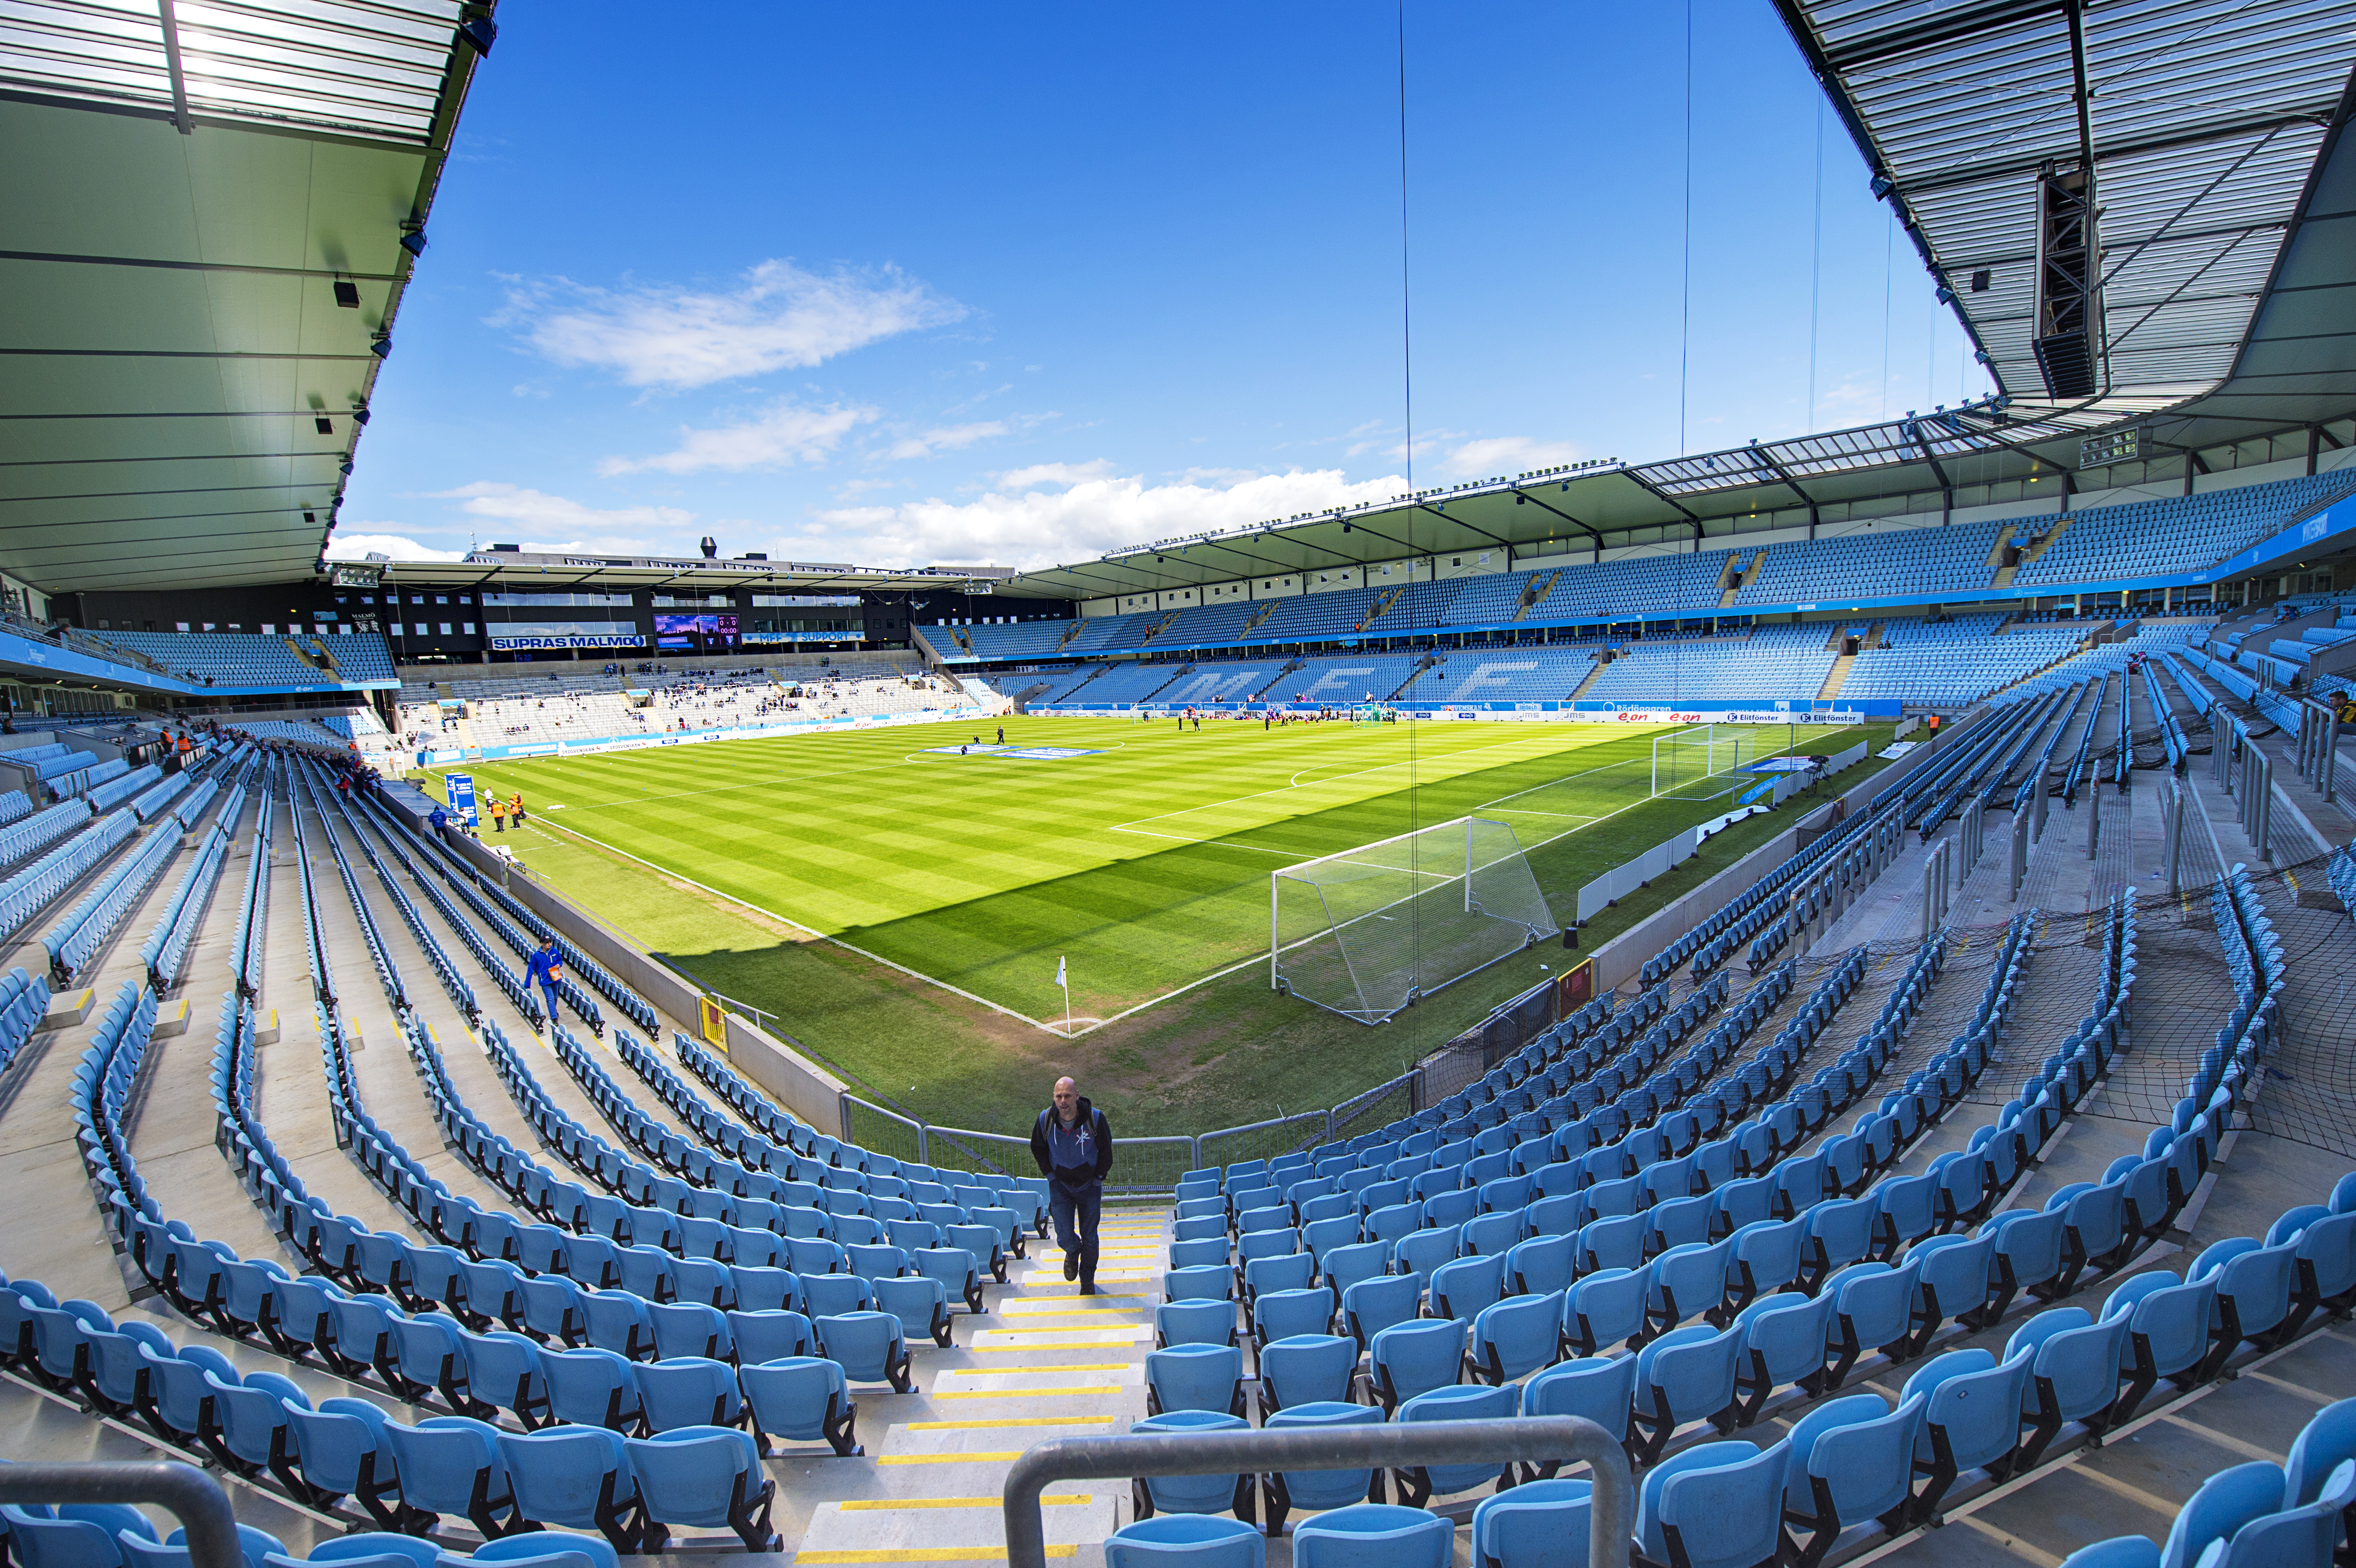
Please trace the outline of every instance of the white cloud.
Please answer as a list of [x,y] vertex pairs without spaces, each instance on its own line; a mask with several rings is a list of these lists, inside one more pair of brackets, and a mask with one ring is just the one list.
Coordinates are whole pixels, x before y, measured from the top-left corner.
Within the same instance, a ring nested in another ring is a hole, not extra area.
[[683,389],[785,368],[809,367],[884,338],[962,319],[968,309],[892,268],[818,275],[781,259],[752,267],[735,290],[708,293],[669,284],[637,284],[608,290],[558,278],[517,283],[493,324],[516,328],[539,353],[560,365],[612,370],[627,385]]
[[554,544],[524,542],[527,549],[561,551],[581,549],[607,553],[646,552],[670,548],[648,541],[646,532],[683,529],[693,522],[695,514],[677,507],[648,506],[611,509],[595,509],[575,500],[500,482],[480,481],[449,491],[434,493],[434,498],[460,500],[461,510],[471,516],[514,526],[513,532],[570,538]]
[[1458,478],[1482,478],[1580,461],[1581,450],[1572,443],[1540,441],[1514,435],[1467,441],[1449,450],[1443,461],[1448,471]]
[[597,465],[599,474],[608,475],[653,470],[680,475],[714,469],[734,472],[821,462],[851,429],[878,416],[874,408],[835,405],[815,410],[781,400],[750,421],[712,429],[680,428],[680,445],[670,453],[636,459],[609,455]]
[[1079,464],[1039,464],[1001,475],[993,492],[969,502],[953,503],[937,498],[894,506],[871,505],[820,512],[802,532],[772,541],[771,549],[794,558],[856,559],[863,564],[910,566],[949,561],[985,561],[1027,569],[1082,560],[1151,539],[1226,528],[1329,507],[1387,500],[1403,488],[1396,475],[1353,484],[1335,469],[1258,475],[1218,486],[1189,482],[1150,485],[1141,475],[1114,476],[1101,462]]
[[1057,463],[1034,464],[1008,471],[998,476],[998,488],[1009,492],[1020,491],[1043,485],[1072,485],[1106,477],[1111,474],[1112,466],[1108,461],[1099,459],[1078,464]]
[[979,442],[1008,434],[1009,426],[1001,421],[987,421],[934,429],[895,441],[886,454],[892,460],[906,460],[926,457],[938,452],[962,450]]
[[[337,560],[360,560],[374,552],[398,562],[455,562],[463,559],[465,551],[435,549],[405,536],[387,533],[345,533],[333,537],[326,552],[327,559]],[[361,525],[365,527],[380,527],[388,525]]]

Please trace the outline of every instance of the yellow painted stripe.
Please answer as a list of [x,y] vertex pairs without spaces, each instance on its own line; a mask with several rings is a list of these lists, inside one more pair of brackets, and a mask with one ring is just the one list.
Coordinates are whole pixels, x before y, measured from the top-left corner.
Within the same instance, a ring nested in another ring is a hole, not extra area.
[[[1115,1347],[1110,1343],[1098,1339],[1086,1340],[1039,1340],[1025,1344],[968,1347],[969,1353],[1025,1353],[1033,1350],[1072,1349],[1103,1349]],[[1058,1366],[1040,1370],[1059,1371],[1072,1370],[1069,1366]]]
[[1010,1462],[1020,1456],[1017,1451],[890,1456],[879,1457],[875,1462],[881,1466],[906,1466],[948,1464]]
[[962,1421],[922,1421],[904,1424],[905,1429],[912,1431],[993,1428],[1000,1427],[1110,1424],[1115,1418],[1108,1414],[1066,1417],[1000,1418]]
[[1142,1323],[1121,1325],[1106,1325],[1100,1328],[1091,1328],[1084,1324],[1067,1324],[1049,1328],[1001,1328],[979,1330],[980,1332],[1004,1335],[1027,1335],[1068,1333],[1077,1331],[1102,1333],[1128,1333],[1145,1329],[1148,1326]]
[[1060,1374],[1079,1371],[1124,1371],[1137,1365],[1132,1360],[1115,1363],[1061,1363],[1037,1369],[1011,1369],[1000,1371],[992,1371],[970,1369],[951,1369],[945,1375],[954,1376],[964,1375],[1006,1377]]
[[[1000,1509],[1003,1500],[999,1497],[861,1500],[844,1501],[838,1505],[840,1511],[894,1511],[915,1509]],[[1042,1495],[1038,1501],[1042,1507],[1087,1505],[1094,1501],[1091,1494]]]
[[1001,1303],[1001,1307],[1012,1305],[1016,1302],[1024,1303],[1095,1301],[1108,1303],[1120,1301],[1142,1301],[1150,1298],[1134,1295],[1083,1296],[1073,1294],[1054,1296],[1026,1296]]
[[[1058,1318],[1068,1311],[1145,1311],[1145,1307],[1112,1307],[1112,1302],[1133,1302],[1133,1295],[1123,1295],[1119,1297],[1106,1297],[1103,1307],[1093,1306],[1093,1297],[1074,1297],[1070,1295],[1060,1295],[1056,1297],[1045,1297],[1042,1295],[1024,1295],[1008,1302],[999,1302],[999,1315],[1011,1318]],[[1046,1307],[1049,1298],[1059,1302],[1077,1302],[1074,1307]],[[1031,1307],[1039,1304],[1037,1311],[1014,1311],[1020,1307]]]
[[1044,1388],[968,1391],[932,1393],[929,1398],[935,1400],[965,1399],[995,1399],[1112,1394],[1122,1392],[1122,1385],[1074,1385]]
[[[796,1554],[796,1563],[822,1564],[851,1564],[931,1562],[978,1561],[1004,1561],[1008,1555],[1005,1547],[994,1547],[899,1549],[802,1552]],[[1078,1546],[1049,1544],[1044,1547],[1044,1555],[1049,1558],[1070,1558],[1077,1555]]]

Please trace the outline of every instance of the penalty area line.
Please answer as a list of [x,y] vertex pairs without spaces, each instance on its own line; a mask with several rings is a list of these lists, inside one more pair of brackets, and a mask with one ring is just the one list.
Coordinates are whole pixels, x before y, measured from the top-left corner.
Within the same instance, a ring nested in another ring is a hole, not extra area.
[[809,934],[815,938],[1040,1029],[1065,1038],[1061,1029],[846,942],[788,917],[718,889],[565,826],[561,830],[616,855],[726,901]]

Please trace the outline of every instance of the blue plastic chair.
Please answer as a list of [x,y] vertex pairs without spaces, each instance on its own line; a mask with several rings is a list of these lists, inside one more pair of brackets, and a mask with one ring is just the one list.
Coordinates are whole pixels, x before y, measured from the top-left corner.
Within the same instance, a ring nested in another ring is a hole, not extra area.
[[1472,1568],[1587,1568],[1591,1528],[1591,1482],[1585,1479],[1543,1479],[1483,1499],[1474,1508],[1471,1530]]
[[660,1432],[693,1426],[735,1424],[742,1414],[734,1368],[715,1360],[688,1357],[632,1365],[648,1430]]
[[[1294,1509],[1324,1510],[1348,1506],[1360,1501],[1381,1502],[1381,1483],[1375,1469],[1274,1472],[1261,1477],[1263,1526],[1270,1537],[1280,1533],[1289,1512]],[[1333,1427],[1383,1424],[1384,1413],[1376,1407],[1340,1402],[1310,1402],[1270,1413],[1264,1424],[1268,1430]]]
[[1237,1341],[1237,1320],[1235,1306],[1226,1301],[1191,1301],[1160,1303],[1153,1309],[1156,1348],[1187,1344],[1231,1345]]
[[1377,1504],[1360,1504],[1327,1511],[1294,1528],[1292,1559],[1296,1568],[1448,1568],[1453,1557],[1453,1524],[1424,1509]]
[[1910,1403],[1920,1396],[1926,1401],[1913,1447],[1913,1469],[1928,1478],[1912,1508],[1916,1523],[1937,1518],[1939,1502],[1963,1474],[1981,1469],[1999,1482],[2012,1474],[2024,1423],[2032,1359],[2025,1355],[2000,1362],[1984,1348],[1947,1351],[1916,1371],[1902,1386],[1901,1400]]
[[1375,1336],[1367,1352],[1374,1388],[1386,1412],[1392,1412],[1419,1394],[1458,1383],[1463,1366],[1471,1324],[1459,1318],[1418,1319],[1386,1328]]
[[418,1514],[466,1518],[487,1540],[501,1533],[513,1505],[510,1485],[499,1453],[499,1429],[466,1416],[432,1417],[412,1427],[388,1421],[383,1431],[385,1445],[396,1467],[402,1505]]
[[[1633,1357],[1583,1358],[1562,1361],[1542,1371],[1523,1385],[1522,1412],[1527,1415],[1580,1415],[1594,1422],[1625,1447],[1630,1443],[1636,1361]],[[1551,1477],[1558,1467],[1558,1461],[1547,1461],[1533,1472],[1540,1477]]]
[[1173,1513],[1152,1518],[1140,1518],[1119,1530],[1104,1542],[1107,1568],[1265,1568],[1265,1538],[1250,1522],[1196,1514]]
[[[909,1357],[900,1320],[891,1313],[871,1311],[816,1317],[812,1325],[822,1355],[841,1365],[846,1377],[856,1382],[888,1382],[897,1393],[910,1392]],[[723,1421],[708,1424],[731,1424]]]
[[629,1462],[637,1474],[643,1502],[642,1552],[663,1552],[671,1525],[687,1525],[734,1531],[750,1552],[776,1552],[781,1544],[769,1524],[776,1484],[764,1470],[757,1444],[744,1432],[723,1426],[679,1429],[626,1443]]
[[1676,1329],[1647,1344],[1636,1355],[1634,1421],[1640,1434],[1638,1451],[1642,1463],[1657,1463],[1676,1428],[1691,1420],[1707,1419],[1722,1433],[1731,1428],[1737,1416],[1734,1381],[1742,1336],[1740,1330],[1717,1331],[1702,1324]]
[[2091,1436],[2099,1436],[2112,1426],[2121,1388],[2121,1362],[2127,1349],[2128,1319],[2124,1317],[2096,1323],[2083,1308],[2065,1307],[2041,1312],[2020,1326],[2007,1343],[2006,1359],[2025,1355],[2032,1358],[2029,1388],[2024,1396],[2024,1413],[2031,1417],[2031,1428],[2021,1447],[2020,1467],[2033,1467],[2066,1424],[2082,1423]]
[[1364,1348],[1369,1348],[1374,1339],[1387,1328],[1417,1319],[1420,1306],[1422,1282],[1413,1275],[1380,1275],[1351,1284],[1342,1294],[1344,1327]]
[[2193,1568],[2211,1543],[2227,1539],[2249,1522],[2282,1509],[2286,1498],[2284,1470],[2269,1462],[2258,1461],[2230,1467],[2210,1476],[2182,1506],[2160,1551],[2160,1568]]
[[1560,1354],[1565,1292],[1558,1291],[1549,1294],[1515,1296],[1484,1307],[1472,1321],[1469,1356],[1474,1373],[1495,1385],[1515,1381],[1557,1360]]
[[[1392,1416],[1395,1422],[1508,1419],[1519,1413],[1520,1389],[1511,1383],[1502,1387],[1458,1386],[1430,1390],[1401,1403]],[[1430,1465],[1394,1470],[1393,1477],[1402,1501],[1411,1507],[1421,1508],[1432,1495],[1452,1495],[1494,1482],[1509,1486],[1513,1478],[1509,1468],[1476,1463],[1454,1465]]]
[[[1232,1510],[1239,1519],[1250,1511],[1255,1480],[1248,1474],[1229,1476],[1149,1476],[1131,1482],[1133,1513],[1140,1521],[1157,1515],[1214,1514]],[[1248,1430],[1248,1424],[1242,1416],[1223,1411],[1173,1410],[1135,1423],[1130,1429],[1134,1435]]]
[[1581,1356],[1594,1356],[1641,1338],[1646,1330],[1650,1281],[1649,1270],[1614,1269],[1585,1275],[1575,1283],[1566,1299],[1564,1328],[1567,1344]]
[[1762,1451],[1740,1439],[1723,1443],[1707,1443],[1685,1451],[1648,1472],[1640,1489],[1639,1536],[1649,1551],[1657,1538],[1665,1561],[1691,1568],[1742,1568],[1776,1559],[1783,1536],[1781,1512],[1792,1448],[1783,1442]]
[[595,1530],[620,1552],[637,1552],[640,1539],[640,1491],[622,1435],[601,1425],[568,1425],[531,1434],[501,1434],[500,1455],[514,1494],[516,1509],[526,1530],[557,1524],[573,1530]]
[[1360,1357],[1355,1339],[1320,1333],[1285,1338],[1264,1346],[1258,1358],[1258,1372],[1264,1402],[1268,1409],[1278,1410],[1302,1404],[1347,1402],[1350,1396]]
[[1833,1400],[1806,1413],[1786,1435],[1790,1455],[1783,1506],[1786,1520],[1809,1531],[1794,1560],[1800,1568],[1816,1568],[1848,1527],[1877,1518],[1892,1535],[1907,1527],[1912,1497],[1913,1445],[1927,1399],[1922,1395],[1907,1398],[1892,1412],[1879,1394],[1866,1393]]
[[124,1559],[120,1538],[126,1535],[154,1540],[153,1526],[139,1510],[120,1504],[85,1504],[35,1509],[13,1506],[0,1507],[0,1527],[5,1529],[13,1557],[26,1568],[122,1568]]
[[1185,1411],[1220,1413],[1240,1415],[1243,1412],[1242,1360],[1240,1349],[1232,1345],[1188,1344],[1150,1351],[1146,1364],[1149,1415]]
[[622,1431],[635,1429],[643,1418],[643,1408],[630,1361],[616,1351],[592,1347],[575,1350],[541,1349],[539,1366],[547,1388],[550,1412],[555,1420]]
[[856,1406],[841,1366],[819,1357],[799,1356],[740,1367],[738,1375],[755,1440],[765,1455],[775,1452],[770,1437],[828,1444],[838,1456],[857,1456],[864,1452],[855,1436]]

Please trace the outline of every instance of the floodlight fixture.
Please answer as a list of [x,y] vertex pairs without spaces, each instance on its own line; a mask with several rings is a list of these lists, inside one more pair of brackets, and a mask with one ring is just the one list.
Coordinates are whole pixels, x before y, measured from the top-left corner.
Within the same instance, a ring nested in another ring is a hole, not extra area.
[[370,352],[380,359],[390,357],[390,337],[388,334],[377,337],[370,342]]
[[413,224],[404,228],[399,240],[400,247],[414,257],[422,257],[427,247],[427,237],[422,224]]
[[457,37],[479,56],[487,57],[491,50],[498,35],[498,28],[494,20],[487,16],[467,17],[458,25]]
[[332,420],[328,416],[322,415],[315,417],[315,427],[317,433],[323,435],[332,435],[334,432]]
[[1935,298],[1941,305],[1951,305],[1956,297],[1953,290],[1943,284],[1935,292]]
[[1874,199],[1879,200],[1886,198],[1895,187],[1895,181],[1886,173],[1877,173],[1869,182],[1869,191]]
[[333,295],[337,307],[358,309],[360,303],[358,288],[354,282],[343,279],[337,279],[333,282]]

